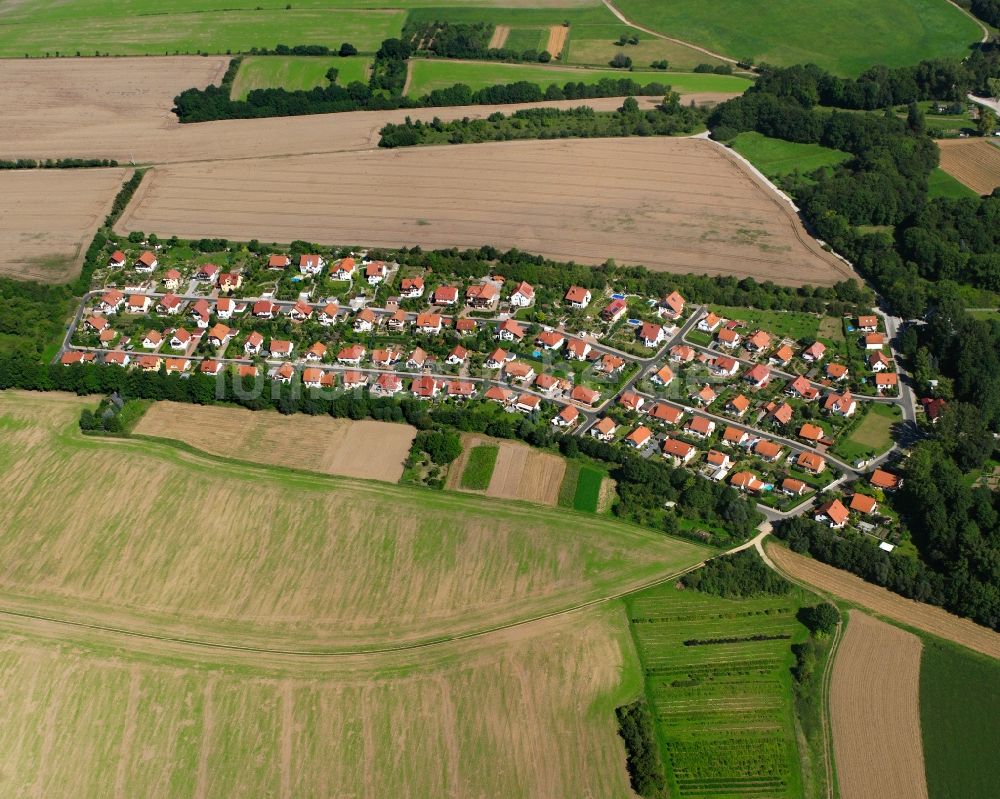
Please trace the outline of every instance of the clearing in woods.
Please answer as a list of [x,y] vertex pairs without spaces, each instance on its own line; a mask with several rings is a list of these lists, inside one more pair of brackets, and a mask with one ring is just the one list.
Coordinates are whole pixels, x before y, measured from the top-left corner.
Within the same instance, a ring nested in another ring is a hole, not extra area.
[[[721,146],[703,139],[650,138],[621,140],[527,141],[173,165],[152,169],[118,223],[119,232],[138,230],[191,238],[222,236],[234,240],[291,241],[297,239],[327,243],[362,241],[371,246],[474,247],[490,244],[502,249],[513,247],[560,260],[597,264],[614,257],[621,264],[642,264],[654,270],[747,276],[789,285],[829,285],[854,276],[853,270],[823,249],[804,229],[792,208]],[[525,193],[523,175],[545,173],[547,181]],[[371,185],[394,186],[393,192],[371,192]]]
[[407,425],[367,420],[356,421],[301,414],[287,416],[270,411],[256,412],[241,408],[194,405],[171,402],[157,402],[148,409],[132,432],[138,434],[178,440],[210,454],[343,476],[398,482],[416,432],[415,428]]
[[768,796],[791,799],[802,795],[802,778],[795,728],[790,670],[795,660],[790,646],[805,639],[808,633],[795,615],[808,594],[793,588],[788,595],[732,600],[666,583],[625,599],[646,682],[646,692],[666,753],[671,796],[683,798]]
[[782,572],[821,591],[852,602],[893,620],[936,636],[962,645],[1000,660],[1000,634],[966,619],[955,616],[940,608],[911,600],[868,582],[848,572],[795,553],[774,543],[768,543],[766,550],[769,557]]
[[857,611],[851,611],[845,635],[836,652],[830,688],[830,712],[838,780],[842,799],[919,799],[927,797],[920,719],[920,668],[922,644],[917,636]]
[[639,670],[619,602],[477,638],[410,652],[328,658],[310,658],[224,651],[78,629],[31,619],[0,616],[0,685],[5,686],[4,723],[0,729],[5,795],[49,798],[267,796],[324,797],[435,797],[498,796],[518,798],[630,797],[624,749],[616,731],[614,708],[630,700],[640,688]]
[[329,85],[326,76],[331,67],[338,70],[336,84],[345,87],[356,81],[367,83],[371,59],[357,57],[257,56],[243,59],[231,90],[231,98],[244,101],[251,90],[281,87],[289,91],[306,90]]
[[924,58],[964,58],[970,46],[984,38],[981,26],[948,0],[882,0],[876,4],[865,0],[839,0],[835,3],[802,3],[797,0],[726,0],[723,14],[717,5],[699,0],[613,0],[616,7],[633,23],[737,59],[749,58],[780,66],[813,63],[840,75],[856,75],[875,64],[897,67],[915,64]]
[[991,193],[995,187],[1000,186],[1000,148],[987,139],[978,138],[939,140],[941,168],[977,193],[983,195]]
[[111,209],[114,198],[131,172],[120,168],[104,169],[40,169],[0,171],[0,274],[23,279],[31,279],[47,283],[62,283],[73,279],[79,272],[87,249],[97,229]]
[[502,625],[627,591],[703,560],[705,548],[601,517],[580,515],[568,529],[564,512],[468,495],[304,473],[214,459],[162,442],[84,437],[76,428],[80,409],[94,404],[66,395],[0,392],[0,477],[7,499],[0,506],[0,605],[11,610],[190,639],[286,649],[340,651],[415,642]]

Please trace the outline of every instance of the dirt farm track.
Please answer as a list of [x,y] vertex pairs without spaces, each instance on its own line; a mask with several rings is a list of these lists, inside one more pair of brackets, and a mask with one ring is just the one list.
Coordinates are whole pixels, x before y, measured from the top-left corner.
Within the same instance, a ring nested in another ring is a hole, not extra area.
[[920,723],[919,697],[921,642],[918,637],[857,611],[851,611],[845,638],[837,651],[830,688],[831,719],[841,799],[926,799],[927,793]]
[[488,243],[501,248],[516,247],[558,259],[597,264],[611,257],[623,264],[640,263],[654,270],[742,275],[789,284],[828,285],[853,275],[848,267],[826,252],[805,232],[791,208],[720,147],[705,139],[660,139],[533,141],[168,165],[153,168],[118,224],[118,232],[138,230],[194,238],[214,236],[282,242],[300,239],[326,243],[355,243],[375,246],[472,247]]

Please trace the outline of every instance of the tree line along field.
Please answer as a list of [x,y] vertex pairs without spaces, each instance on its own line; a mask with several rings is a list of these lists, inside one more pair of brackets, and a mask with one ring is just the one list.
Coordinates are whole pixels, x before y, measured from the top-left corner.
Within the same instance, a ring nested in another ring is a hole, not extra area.
[[[414,641],[511,622],[625,590],[702,560],[706,549],[602,517],[581,514],[569,530],[564,511],[459,494],[301,473],[211,458],[174,446],[147,441],[87,438],[76,432],[76,419],[85,403],[71,396],[0,393],[0,474],[9,501],[0,508],[0,595],[8,608],[192,638],[288,648],[351,649]],[[204,449],[211,450],[211,431],[206,428]]]
[[282,88],[290,91],[305,90],[327,85],[326,73],[332,68],[338,69],[337,85],[346,86],[355,81],[367,83],[371,59],[358,57],[266,56],[252,56],[244,59],[241,63],[231,90],[232,99],[244,100],[249,92],[255,89]]
[[718,6],[697,0],[672,0],[669,4],[652,0],[616,0],[616,5],[631,22],[738,59],[748,58],[782,66],[811,62],[839,75],[856,75],[875,64],[903,66],[934,57],[964,58],[970,45],[983,39],[983,31],[979,24],[946,0],[885,0],[874,4],[865,0],[838,0],[832,3],[802,3],[795,0],[773,0],[763,4],[754,0],[728,0],[722,14]]
[[664,747],[671,796],[726,799],[749,797],[800,797],[803,783],[796,739],[790,670],[794,660],[790,644],[806,638],[806,630],[795,618],[807,595],[797,590],[786,596],[731,600],[666,584],[629,596],[625,602],[646,681],[646,694]]
[[467,84],[473,91],[500,83],[523,81],[537,84],[544,89],[554,83],[560,85],[573,81],[592,85],[606,78],[616,79],[630,78],[641,84],[656,82],[671,85],[675,91],[686,93],[716,92],[723,93],[741,93],[751,84],[747,79],[735,76],[693,73],[679,73],[656,71],[629,71],[609,69],[590,69],[550,66],[468,61],[412,59],[410,63],[411,77],[407,92],[408,96],[418,98],[436,89],[443,89],[458,83]]
[[[792,208],[719,145],[701,139],[639,138],[624,140],[529,141],[240,161],[172,165],[151,169],[117,226],[119,234],[135,230],[191,238],[222,236],[232,240],[343,242],[348,239],[372,246],[477,247],[487,242],[501,249],[515,247],[559,260],[598,264],[609,258],[659,271],[746,275],[783,284],[831,285],[855,273],[806,234]],[[545,180],[526,187],[523,175],[545,175]],[[373,191],[378,186],[394,186],[393,192]]]

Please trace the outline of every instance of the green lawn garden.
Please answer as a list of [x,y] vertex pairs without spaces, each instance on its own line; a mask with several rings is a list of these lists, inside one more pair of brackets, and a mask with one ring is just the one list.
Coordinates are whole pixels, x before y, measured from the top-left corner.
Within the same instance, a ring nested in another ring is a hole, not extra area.
[[477,445],[470,450],[469,457],[461,477],[461,488],[475,490],[486,490],[490,482],[496,462],[499,450],[499,445]]
[[868,407],[868,412],[846,437],[842,438],[832,449],[833,454],[850,462],[865,456],[881,454],[892,446],[892,427],[901,420],[901,409],[897,404],[867,403],[860,408]]
[[942,57],[961,58],[968,54],[969,45],[983,38],[979,25],[946,0],[840,0],[836,3],[803,3],[798,0],[728,0],[724,7],[701,0],[616,0],[616,5],[630,21],[737,59],[753,58],[758,62],[785,65],[811,62],[840,75],[857,75],[874,64],[897,66],[912,65],[923,59]]

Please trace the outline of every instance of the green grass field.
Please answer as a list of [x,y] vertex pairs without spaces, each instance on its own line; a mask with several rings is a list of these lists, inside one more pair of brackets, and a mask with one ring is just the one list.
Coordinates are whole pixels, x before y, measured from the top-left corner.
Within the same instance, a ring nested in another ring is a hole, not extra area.
[[728,319],[743,320],[752,330],[762,329],[776,336],[794,339],[811,341],[816,339],[823,317],[803,312],[788,312],[764,310],[746,307],[712,306],[714,312]]
[[357,649],[390,642],[415,641],[496,624],[617,592],[702,559],[705,548],[591,514],[576,514],[568,524],[566,510],[527,506],[478,496],[318,475],[206,456],[187,448],[146,440],[113,441],[80,436],[75,424],[84,401],[68,396],[0,393],[0,450],[0,478],[18,502],[0,505],[0,599],[10,608],[152,632],[173,632],[186,637],[310,649]]
[[975,198],[979,196],[976,192],[940,168],[935,168],[930,174],[928,186],[928,194],[931,199],[940,197],[952,199]]
[[752,0],[729,0],[724,7],[698,0],[617,0],[616,5],[631,22],[734,58],[753,58],[758,62],[785,65],[811,62],[838,74],[856,75],[874,64],[901,66],[914,64],[924,58],[945,57],[961,58],[968,54],[968,47],[983,37],[979,26],[946,0],[884,0],[875,4],[866,0],[840,0],[836,3],[802,3],[797,0],[770,0],[766,4]]
[[824,166],[834,166],[851,158],[850,154],[815,144],[794,143],[768,137],[756,132],[742,132],[730,144],[733,149],[748,160],[769,178],[777,178],[797,170],[804,174]]
[[527,50],[535,50],[540,52],[545,49],[548,41],[548,27],[531,27],[529,28],[512,28],[504,44],[504,48],[519,52]]
[[[797,590],[788,596],[730,600],[668,584],[629,597],[626,603],[646,681],[646,690],[667,757],[672,796],[729,799],[748,796],[801,797],[802,782],[795,731],[790,668],[794,660],[790,645],[807,637],[795,614],[803,600]],[[746,640],[758,635],[783,637],[773,640]],[[735,643],[718,639],[741,638]],[[706,643],[692,645],[692,638]]]
[[477,445],[470,451],[469,456],[461,477],[461,484],[462,488],[474,490],[486,490],[489,486],[499,451],[499,445]]
[[[667,60],[671,70],[689,71],[699,64],[707,63],[715,65],[723,61],[682,44],[654,37],[623,24],[611,25],[576,26],[571,29],[561,61],[567,63],[606,66],[619,51],[632,59],[634,67],[639,69],[648,68],[653,61]],[[628,37],[639,38],[638,44],[621,46],[615,44],[623,33]]]
[[283,88],[290,91],[305,90],[327,85],[326,74],[331,67],[338,69],[337,84],[343,86],[355,81],[367,82],[371,59],[355,57],[346,58],[332,57],[263,56],[245,58],[241,64],[231,91],[233,99],[244,100],[251,90],[266,88]]
[[127,0],[121,3],[99,0],[64,3],[48,0],[28,0],[0,13],[0,57],[16,57],[59,52],[63,55],[106,53],[113,55],[156,55],[204,52],[215,54],[248,50],[253,47],[273,47],[278,44],[325,44],[334,48],[347,40],[363,52],[375,52],[382,40],[400,34],[405,16],[404,10],[364,10],[364,4],[310,0],[295,3],[286,11],[284,3],[267,2],[258,11],[253,3],[237,9],[219,10],[219,5],[201,0],[185,0],[165,6],[144,0]]
[[850,462],[862,456],[885,452],[892,444],[892,427],[901,420],[901,411],[898,405],[892,405],[876,403],[868,403],[861,408],[868,407],[867,413],[849,435],[837,442],[832,451],[836,455]]
[[544,88],[554,83],[561,85],[570,81],[595,83],[604,78],[630,78],[641,84],[658,82],[671,85],[678,92],[743,92],[750,82],[739,77],[708,74],[666,73],[655,71],[635,71],[587,69],[577,69],[552,66],[414,59],[412,63],[412,78],[408,93],[412,97],[419,97],[435,89],[446,88],[458,83],[467,84],[474,90],[500,83],[527,81],[536,83]]
[[596,512],[598,505],[602,483],[606,475],[602,470],[589,466],[582,466],[579,472],[573,499],[573,507],[577,510],[589,512]]
[[1000,663],[975,653],[933,640],[925,640],[921,664],[920,685],[921,724],[929,799],[990,799],[996,796],[1000,778],[1000,760],[996,755],[1000,739]]

